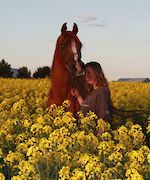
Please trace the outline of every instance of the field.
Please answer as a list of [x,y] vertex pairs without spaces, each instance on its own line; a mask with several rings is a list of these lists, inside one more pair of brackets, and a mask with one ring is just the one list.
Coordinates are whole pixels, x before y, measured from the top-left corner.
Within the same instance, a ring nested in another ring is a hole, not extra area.
[[[70,103],[66,100],[61,106],[52,105],[50,108],[46,109],[47,96],[50,85],[50,80],[46,78],[34,80],[14,79],[5,79],[1,78],[0,81],[0,165],[0,180],[6,179],[19,180],[47,180],[51,179],[72,180],[91,180],[98,179],[102,180],[119,179],[135,180],[150,179],[150,135],[150,118],[148,113],[127,113],[121,112],[122,117],[114,114],[114,118],[112,126],[101,119],[97,120],[98,124],[96,127],[95,121],[97,118],[95,114],[90,112],[84,117],[82,113],[78,111],[76,120],[67,109]],[[138,83],[126,83],[110,82],[111,95],[114,106],[122,110],[141,110],[150,111],[150,84]],[[102,131],[102,135],[97,135],[97,131],[101,127]],[[78,119],[78,124],[76,123]]]

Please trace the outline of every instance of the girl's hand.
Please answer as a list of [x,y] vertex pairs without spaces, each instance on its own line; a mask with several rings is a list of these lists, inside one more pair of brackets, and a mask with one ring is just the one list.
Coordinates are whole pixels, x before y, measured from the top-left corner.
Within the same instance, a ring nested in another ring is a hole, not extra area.
[[77,89],[73,88],[72,87],[71,92],[72,96],[75,96],[77,98],[79,95],[79,93]]
[[76,97],[78,101],[79,104],[81,105],[83,101],[83,99],[80,95],[77,89],[73,88],[72,87],[71,92],[72,96]]

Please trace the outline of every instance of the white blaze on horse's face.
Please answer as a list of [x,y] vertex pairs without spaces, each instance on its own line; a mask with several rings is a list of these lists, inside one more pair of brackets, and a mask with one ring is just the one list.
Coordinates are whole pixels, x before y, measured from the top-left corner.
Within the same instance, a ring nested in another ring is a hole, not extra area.
[[78,55],[75,41],[72,41],[71,44],[72,51],[74,55],[74,60],[77,61],[78,59]]

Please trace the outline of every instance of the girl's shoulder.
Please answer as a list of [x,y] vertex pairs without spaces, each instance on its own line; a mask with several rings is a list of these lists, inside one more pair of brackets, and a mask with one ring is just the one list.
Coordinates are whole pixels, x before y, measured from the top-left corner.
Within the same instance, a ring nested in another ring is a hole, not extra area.
[[99,88],[98,88],[94,90],[93,89],[93,93],[98,93],[109,92],[109,88],[107,87],[101,87]]
[[93,90],[92,95],[93,96],[99,97],[104,96],[110,96],[110,92],[108,87],[100,87],[100,88]]

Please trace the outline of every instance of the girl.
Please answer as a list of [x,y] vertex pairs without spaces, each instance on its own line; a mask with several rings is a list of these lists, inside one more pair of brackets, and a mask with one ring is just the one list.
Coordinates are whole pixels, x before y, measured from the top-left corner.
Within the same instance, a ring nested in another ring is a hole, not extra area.
[[111,104],[112,106],[111,100],[110,93],[107,81],[105,77],[102,69],[99,63],[95,62],[90,62],[85,65],[85,78],[87,82],[89,90],[89,93],[87,97],[83,100],[78,91],[76,90],[78,89],[73,89],[71,90],[71,94],[76,97],[78,101],[81,106],[81,110],[84,114],[84,115],[89,112],[89,110],[93,111],[97,116],[105,121],[108,121],[110,124],[112,120],[111,109]]

